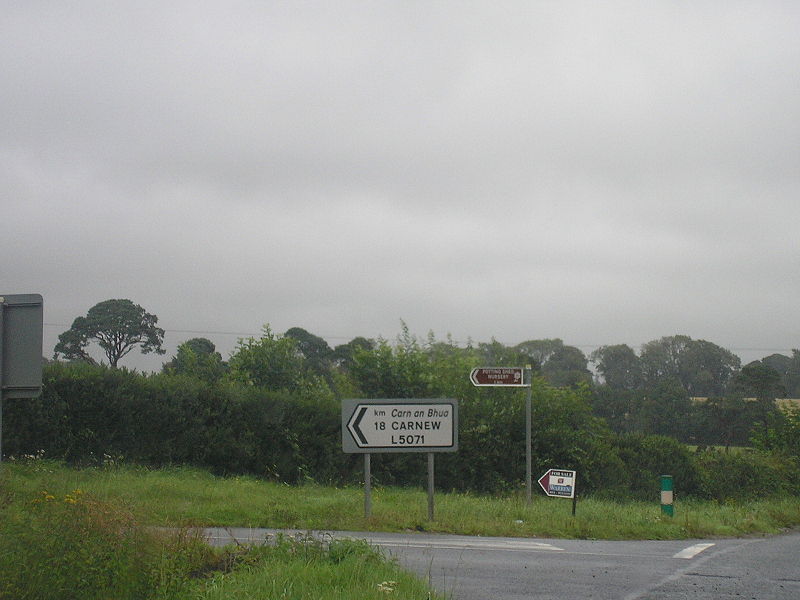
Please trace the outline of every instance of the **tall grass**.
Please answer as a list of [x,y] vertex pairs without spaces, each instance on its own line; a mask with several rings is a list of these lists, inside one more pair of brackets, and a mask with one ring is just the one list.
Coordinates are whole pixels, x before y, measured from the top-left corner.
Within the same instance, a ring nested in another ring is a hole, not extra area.
[[[177,493],[205,491],[204,506],[225,501],[240,491],[257,484],[249,480],[226,486],[198,471],[150,472],[138,469],[93,470],[75,471],[45,460],[4,466],[0,481],[0,600],[62,600],[69,597],[84,600],[215,600],[264,597],[294,600],[317,598],[357,599],[390,597],[399,599],[438,598],[420,581],[364,542],[281,536],[275,544],[258,548],[211,549],[195,527],[149,527],[145,524],[175,525],[175,518],[163,511]],[[158,495],[167,490],[167,500]]]
[[283,537],[274,545],[260,547],[251,552],[257,564],[226,576],[219,576],[205,583],[197,596],[198,600],[222,600],[236,598],[277,598],[342,600],[379,598],[421,599],[437,597],[418,579],[399,568],[395,562],[387,560],[380,551],[362,541],[344,540],[326,543],[311,537],[296,539]]
[[147,598],[168,600],[184,597],[189,585],[189,573],[209,562],[213,553],[201,539],[185,530],[171,531],[157,531],[140,526],[132,511],[120,505],[99,500],[79,489],[63,494],[43,490],[34,497],[5,503],[0,518],[0,598],[18,600],[44,600],[70,598],[85,600],[113,598],[119,600]]
[[426,491],[418,489],[380,487],[373,490],[373,511],[370,519],[363,518],[363,489],[322,487],[317,485],[289,486],[244,477],[220,478],[199,470],[186,468],[151,470],[139,467],[71,469],[49,460],[6,464],[10,489],[29,496],[47,488],[65,494],[76,488],[90,491],[98,498],[138,507],[150,524],[266,527],[320,530],[422,531],[480,535],[612,539],[670,539],[771,533],[800,524],[800,498],[782,497],[742,502],[719,502],[682,499],[680,490],[676,490],[676,517],[663,517],[657,496],[650,502],[616,502],[590,497],[578,499],[576,517],[571,514],[571,501],[537,496],[529,506],[521,494],[498,497],[464,494],[435,494],[435,521],[427,521]]

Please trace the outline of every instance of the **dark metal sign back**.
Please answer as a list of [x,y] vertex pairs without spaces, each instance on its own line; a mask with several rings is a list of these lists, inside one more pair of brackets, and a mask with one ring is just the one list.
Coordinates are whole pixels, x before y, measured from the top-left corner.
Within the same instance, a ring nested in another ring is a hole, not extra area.
[[13,295],[0,295],[0,381],[3,398],[29,398],[36,397],[41,393],[42,375],[42,353],[43,301],[42,296],[38,294],[17,294]]

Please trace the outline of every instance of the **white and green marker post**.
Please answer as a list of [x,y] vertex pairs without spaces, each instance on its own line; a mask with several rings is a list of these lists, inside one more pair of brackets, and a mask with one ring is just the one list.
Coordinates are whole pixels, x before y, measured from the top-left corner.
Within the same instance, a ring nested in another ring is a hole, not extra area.
[[674,517],[674,510],[673,477],[670,475],[661,475],[661,509],[663,513],[671,517]]

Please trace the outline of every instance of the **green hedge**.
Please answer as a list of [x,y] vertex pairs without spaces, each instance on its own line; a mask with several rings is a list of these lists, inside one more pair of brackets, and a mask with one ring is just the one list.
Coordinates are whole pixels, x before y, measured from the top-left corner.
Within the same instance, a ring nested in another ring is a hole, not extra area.
[[685,445],[672,438],[664,436],[635,434],[624,434],[616,437],[614,444],[625,467],[618,491],[626,490],[629,495],[639,500],[651,500],[659,497],[661,475],[672,475],[676,494],[695,496],[701,496],[703,492],[701,485],[701,475],[691,453]]
[[[147,465],[187,464],[207,468],[218,474],[252,474],[293,484],[310,480],[328,484],[353,484],[362,480],[362,457],[342,453],[340,403],[329,399],[311,400],[290,394],[225,381],[210,383],[183,376],[163,374],[150,375],[81,364],[53,363],[44,369],[43,393],[39,398],[6,400],[4,407],[3,448],[5,456],[44,455],[82,465],[122,460]],[[798,462],[759,455],[692,454],[678,441],[664,436],[613,435],[603,420],[592,415],[587,390],[556,389],[537,381],[533,389],[533,479],[550,468],[577,469],[581,492],[650,500],[658,497],[660,474],[674,475],[676,494],[721,499],[799,492]],[[437,488],[488,493],[523,490],[525,467],[524,395],[507,394],[503,396],[474,396],[460,402],[459,451],[436,456]],[[425,454],[373,454],[372,469],[377,484],[425,485],[426,476]]]
[[769,496],[792,495],[800,495],[800,470],[797,457],[773,454],[753,450],[733,453],[726,453],[720,450],[707,450],[697,455],[696,461],[701,477],[702,496],[720,501],[757,499]]
[[13,456],[32,455],[44,450],[45,455],[75,463],[98,463],[121,460],[150,465],[189,464],[205,467],[219,474],[251,473],[296,484],[309,474],[322,481],[342,481],[351,469],[341,452],[332,452],[333,440],[339,436],[340,422],[338,405],[332,402],[318,404],[295,398],[283,392],[273,393],[235,384],[210,384],[182,376],[156,375],[146,376],[133,372],[86,365],[56,363],[45,368],[43,394],[37,399],[7,400],[4,407],[3,438],[4,454]]

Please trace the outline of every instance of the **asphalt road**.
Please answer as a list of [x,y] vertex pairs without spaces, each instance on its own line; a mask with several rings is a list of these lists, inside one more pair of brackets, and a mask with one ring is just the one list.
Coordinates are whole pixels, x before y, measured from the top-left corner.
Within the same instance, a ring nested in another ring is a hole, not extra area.
[[[323,535],[364,539],[383,548],[403,565],[430,581],[431,585],[456,600],[579,599],[640,600],[660,599],[681,600],[757,599],[800,600],[800,532],[764,538],[652,541],[609,541],[474,537],[441,535],[329,532]],[[218,545],[229,543],[261,543],[276,532],[272,530],[218,528],[206,530],[210,541]]]

